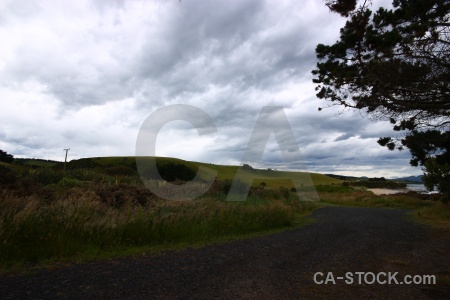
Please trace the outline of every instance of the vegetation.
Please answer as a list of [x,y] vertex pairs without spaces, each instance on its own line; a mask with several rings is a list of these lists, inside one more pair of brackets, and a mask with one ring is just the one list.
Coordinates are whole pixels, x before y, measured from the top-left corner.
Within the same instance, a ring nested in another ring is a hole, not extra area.
[[420,222],[432,225],[434,227],[445,230],[450,230],[450,206],[445,204],[434,203],[436,204],[425,206],[413,212],[414,219]]
[[407,184],[393,181],[383,180],[385,181],[371,180],[365,180],[367,181],[349,182],[344,182],[343,185],[348,186],[360,186],[368,188],[378,188],[397,189],[402,189],[406,188]]
[[[164,245],[192,244],[293,226],[300,221],[301,217],[315,208],[314,203],[299,201],[297,194],[286,188],[265,188],[261,186],[251,188],[248,200],[244,202],[226,202],[226,197],[231,185],[231,180],[217,180],[207,194],[195,200],[189,201],[168,201],[160,199],[144,186],[135,172],[128,173],[131,159],[104,158],[70,162],[65,174],[58,167],[1,166],[0,191],[0,264],[6,266],[29,262],[105,256],[109,253],[116,255]],[[202,182],[187,183],[190,189],[200,189]],[[90,166],[77,169],[73,166]],[[115,167],[110,161],[117,163]]]
[[421,165],[427,175],[423,178],[427,187],[437,187],[444,196],[445,201],[450,200],[450,166],[450,136],[449,131],[450,117],[450,2],[439,0],[393,0],[393,9],[380,8],[375,14],[367,7],[371,1],[364,1],[359,7],[356,0],[327,0],[326,4],[331,10],[340,14],[349,20],[341,31],[340,40],[330,46],[319,44],[316,49],[318,60],[317,69],[312,71],[317,77],[312,81],[317,84],[318,98],[329,100],[332,105],[361,110],[374,119],[390,121],[394,130],[406,132],[401,140],[388,137],[380,138],[379,144],[391,150],[409,148],[412,154],[411,165],[416,166]]
[[[247,203],[232,203],[209,198],[204,198],[189,202],[162,201],[144,196],[146,192],[123,187],[120,192],[103,186],[103,193],[80,187],[72,188],[62,195],[55,197],[52,201],[35,195],[21,197],[12,192],[4,192],[2,196],[1,209],[2,225],[0,252],[1,263],[55,259],[82,256],[87,254],[112,251],[127,247],[153,246],[162,244],[195,243],[229,235],[236,235],[295,225],[295,217],[311,209],[311,205],[283,198],[278,201],[254,197]],[[135,195],[128,192],[135,191]],[[108,197],[114,195],[118,197]]]
[[448,203],[450,200],[450,164],[439,164],[436,158],[430,158],[426,163],[426,171],[424,174],[423,179],[424,183],[428,190],[432,190],[436,187],[440,192],[444,194],[443,201],[444,203]]
[[413,192],[385,195],[376,195],[369,191],[357,187],[332,185],[326,186],[318,186],[317,191],[319,194],[320,204],[339,205],[345,206],[387,208],[400,208],[413,209],[410,213],[414,221],[426,224],[442,230],[450,230],[450,206],[446,205],[439,201],[440,196],[435,194],[420,194]]
[[444,204],[439,201],[440,197],[439,195],[418,194],[413,192],[385,195],[376,195],[366,190],[355,187],[330,185],[328,186],[318,186],[317,190],[322,203],[336,205],[363,207],[394,208],[400,208],[415,209],[410,213],[414,220],[441,229],[446,230],[450,230],[450,206]]
[[26,165],[36,167],[52,167],[57,165],[58,164],[62,164],[62,162],[55,161],[53,160],[39,159],[35,158],[31,159],[27,158],[15,158],[14,160],[14,164],[17,165]]
[[329,204],[340,205],[364,207],[375,207],[398,208],[419,208],[433,204],[433,202],[429,202],[422,200],[414,194],[402,194],[380,195],[378,196],[368,191],[358,190],[353,190],[350,192],[343,193],[327,192],[319,192],[319,194],[321,201]]
[[6,152],[0,149],[0,162],[8,163],[8,164],[12,163],[14,159],[13,155],[9,154]]
[[178,180],[183,181],[190,181],[194,179],[198,170],[181,163],[177,163],[169,162],[167,163],[157,163],[157,168],[160,175],[162,179],[166,181],[173,182]]
[[[173,247],[205,243],[296,226],[305,221],[304,216],[321,205],[333,204],[372,207],[399,207],[416,208],[433,206],[436,202],[425,201],[414,194],[378,196],[354,186],[343,186],[340,181],[318,174],[310,174],[316,185],[305,184],[298,192],[285,182],[286,172],[253,169],[248,172],[257,172],[265,181],[254,180],[246,202],[230,202],[226,201],[237,167],[216,166],[161,157],[160,163],[172,166],[175,173],[180,168],[176,165],[185,163],[187,167],[195,169],[202,165],[219,170],[219,176],[207,193],[197,199],[189,201],[169,201],[161,199],[144,186],[137,173],[133,157],[104,158],[92,158],[68,162],[65,174],[59,164],[38,167],[32,164],[10,165],[0,165],[0,267],[4,269],[25,263],[106,257],[140,252],[162,247]],[[194,192],[202,187],[203,182],[178,182]],[[431,220],[448,219],[447,215],[437,214],[430,210],[422,214]],[[301,201],[309,199],[308,193],[319,193],[321,202]],[[171,187],[160,181],[148,179],[170,192]],[[296,174],[290,173],[296,181],[305,179],[305,173]]]

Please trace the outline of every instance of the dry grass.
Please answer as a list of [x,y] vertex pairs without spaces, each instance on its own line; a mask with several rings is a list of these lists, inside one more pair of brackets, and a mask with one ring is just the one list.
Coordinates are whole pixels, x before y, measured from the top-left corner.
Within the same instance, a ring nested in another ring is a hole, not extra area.
[[4,189],[0,195],[0,265],[12,265],[23,262],[33,262],[45,260],[55,260],[100,255],[120,249],[182,243],[192,244],[217,238],[275,229],[294,225],[299,216],[314,208],[311,204],[298,201],[293,193],[272,193],[270,197],[265,198],[252,196],[247,201],[238,203],[221,201],[209,196],[189,201],[166,201],[140,191],[144,187],[121,186],[98,186],[94,187],[74,187],[60,192],[50,200],[43,198],[38,193],[25,196],[16,194],[13,190]]
[[450,231],[450,204],[445,204],[441,202],[436,202],[432,205],[424,207],[419,209],[413,213],[414,218],[419,221],[433,226],[434,227]]

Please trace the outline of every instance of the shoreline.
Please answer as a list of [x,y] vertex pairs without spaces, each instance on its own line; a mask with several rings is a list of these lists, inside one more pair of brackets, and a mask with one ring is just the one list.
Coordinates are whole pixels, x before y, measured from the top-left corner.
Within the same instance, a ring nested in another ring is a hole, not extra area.
[[386,195],[402,193],[406,193],[413,190],[411,190],[407,188],[397,189],[379,188],[372,188],[366,190],[370,191],[376,195]]

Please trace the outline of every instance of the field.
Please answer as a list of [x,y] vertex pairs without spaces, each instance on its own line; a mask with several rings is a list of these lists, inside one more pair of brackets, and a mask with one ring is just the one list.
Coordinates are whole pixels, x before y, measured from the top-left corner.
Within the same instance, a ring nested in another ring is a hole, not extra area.
[[[157,249],[182,247],[222,241],[291,228],[311,221],[306,215],[324,205],[344,205],[369,207],[408,208],[419,209],[412,213],[417,220],[448,228],[450,215],[448,207],[430,199],[422,199],[415,194],[403,195],[377,196],[361,188],[342,185],[342,181],[321,174],[267,170],[256,170],[247,167],[242,174],[242,185],[250,183],[247,201],[241,202],[225,201],[238,167],[191,162],[170,158],[157,158],[156,162],[162,176],[194,193],[203,188],[203,181],[185,183],[201,166],[217,171],[217,177],[208,191],[192,201],[172,201],[162,199],[146,188],[138,174],[134,157],[109,157],[74,160],[68,163],[64,172],[62,163],[29,160],[16,165],[0,164],[0,266],[3,270],[36,264],[40,265],[58,261],[86,260],[140,253]],[[174,186],[151,178],[153,173],[149,172],[144,179],[170,193]],[[294,190],[291,179],[301,187],[299,191]],[[249,180],[258,177],[253,183]],[[307,201],[313,199],[321,201]]]

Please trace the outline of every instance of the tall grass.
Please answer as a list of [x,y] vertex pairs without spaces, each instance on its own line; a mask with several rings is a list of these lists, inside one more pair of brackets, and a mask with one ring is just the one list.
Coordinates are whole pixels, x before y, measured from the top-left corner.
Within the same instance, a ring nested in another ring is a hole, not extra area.
[[426,223],[438,228],[443,229],[450,230],[450,205],[440,202],[435,202],[434,205],[427,206],[419,209],[412,214],[416,220]]
[[[288,188],[259,186],[251,188],[246,202],[230,202],[226,201],[232,182],[228,180],[215,181],[207,193],[191,201],[177,201],[163,200],[143,186],[141,179],[128,168],[109,168],[107,173],[96,169],[79,168],[65,171],[48,168],[33,169],[21,167],[13,170],[0,183],[0,266],[13,265],[18,263],[102,256],[112,253],[162,245],[191,244],[205,242],[229,236],[242,235],[296,225],[299,217],[316,208],[318,203],[309,200],[316,200],[317,192],[323,202],[342,205],[396,207],[422,207],[424,202],[407,195],[376,196],[369,192],[357,191],[350,187],[334,186],[305,186],[297,193]],[[175,199],[173,185],[151,179],[150,184],[168,198]],[[184,198],[195,194],[205,186],[203,182],[190,182],[184,185]],[[248,186],[243,186],[243,190],[247,190]]]
[[118,249],[166,244],[196,243],[224,236],[244,234],[289,226],[294,224],[298,216],[314,208],[310,204],[301,202],[288,193],[282,192],[278,194],[274,192],[265,198],[253,193],[247,202],[239,203],[221,201],[209,196],[200,199],[188,201],[164,201],[146,193],[146,200],[139,199],[143,195],[128,187],[125,194],[117,194],[118,190],[105,190],[85,187],[71,187],[51,201],[44,200],[36,194],[28,196],[19,196],[10,190],[3,190],[0,195],[0,263],[4,265],[52,259],[64,259],[114,251]]

